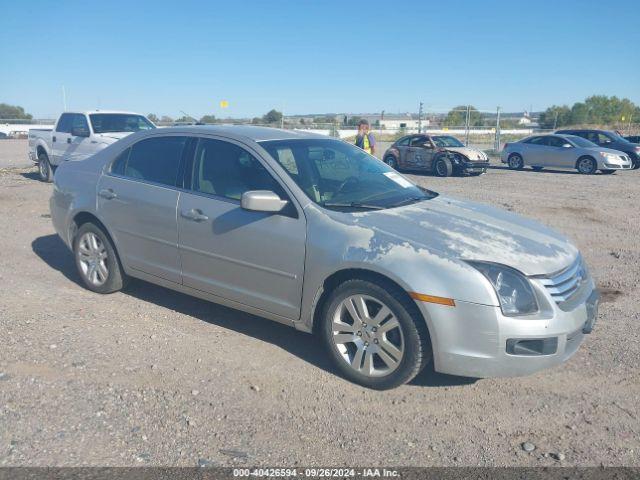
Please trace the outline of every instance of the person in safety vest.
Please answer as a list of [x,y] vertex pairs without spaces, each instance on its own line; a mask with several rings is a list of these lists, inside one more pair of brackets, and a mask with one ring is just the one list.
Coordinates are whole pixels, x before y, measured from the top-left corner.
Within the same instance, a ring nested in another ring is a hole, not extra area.
[[358,124],[358,132],[356,136],[355,145],[364,150],[371,155],[375,155],[375,139],[373,133],[369,131],[369,122],[365,119],[361,119]]

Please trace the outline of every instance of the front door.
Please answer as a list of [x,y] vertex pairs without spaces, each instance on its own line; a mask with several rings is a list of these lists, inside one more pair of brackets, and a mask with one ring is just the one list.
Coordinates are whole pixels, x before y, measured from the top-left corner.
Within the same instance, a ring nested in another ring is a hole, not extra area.
[[407,164],[409,168],[418,169],[429,169],[431,168],[433,156],[435,149],[428,137],[422,135],[414,137],[411,140],[407,152]]
[[79,160],[85,159],[95,152],[94,145],[91,143],[89,126],[85,114],[73,114],[70,134],[66,141],[66,149],[62,156],[62,161]]
[[175,136],[145,138],[123,152],[111,165],[110,172],[103,175],[98,183],[98,214],[109,228],[113,236],[121,261],[129,268],[176,283],[181,283],[181,273],[178,249],[178,235],[176,215],[179,193],[176,186],[180,161],[187,137]]
[[198,142],[193,162],[186,174],[191,193],[181,193],[178,209],[179,246],[182,263],[183,283],[187,286],[274,314],[295,320],[299,318],[304,268],[306,225],[304,216],[291,204],[281,212],[271,213],[248,211],[240,207],[241,194],[250,190],[270,190],[291,202],[291,198],[260,161],[238,144],[212,138],[201,138]]

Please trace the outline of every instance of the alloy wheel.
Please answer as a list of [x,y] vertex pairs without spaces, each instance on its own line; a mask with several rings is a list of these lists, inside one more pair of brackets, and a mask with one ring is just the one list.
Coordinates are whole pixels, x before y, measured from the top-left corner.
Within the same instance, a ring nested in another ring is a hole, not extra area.
[[595,171],[593,159],[592,161],[590,158],[584,158],[579,160],[578,165],[578,170],[580,173],[587,174],[593,173]]
[[107,281],[109,274],[107,263],[108,256],[106,246],[96,234],[92,232],[87,232],[83,234],[78,243],[78,258],[82,273],[88,282],[95,286],[101,286]]
[[377,377],[387,375],[397,369],[404,355],[404,337],[399,321],[389,307],[382,302],[370,296],[358,294],[349,296],[339,303],[333,314],[332,335],[333,342],[335,347],[344,361],[357,372],[370,377]]

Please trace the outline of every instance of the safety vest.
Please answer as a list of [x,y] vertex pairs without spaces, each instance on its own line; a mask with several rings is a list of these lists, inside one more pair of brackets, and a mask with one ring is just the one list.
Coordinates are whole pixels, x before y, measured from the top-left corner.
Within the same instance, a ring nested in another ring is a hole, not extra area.
[[[369,133],[368,133],[364,135],[363,134],[362,144],[361,148],[365,151],[371,155],[372,151],[369,138]],[[356,146],[361,146],[357,144],[359,143],[356,136]]]

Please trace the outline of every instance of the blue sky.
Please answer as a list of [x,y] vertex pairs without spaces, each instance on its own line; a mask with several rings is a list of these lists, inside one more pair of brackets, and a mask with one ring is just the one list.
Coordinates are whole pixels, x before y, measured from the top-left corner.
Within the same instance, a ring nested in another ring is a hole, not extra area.
[[[62,111],[62,85],[66,88],[69,109],[121,109],[176,116],[183,110],[194,115],[259,116],[274,107],[288,114],[331,112],[415,112],[421,99],[429,111],[441,111],[455,105],[470,103],[480,109],[494,110],[498,104],[507,110],[543,109],[552,104],[572,103],[592,94],[619,95],[640,104],[640,20],[637,1],[457,1],[280,1],[105,1],[0,1],[0,102],[20,105],[36,116],[54,115]],[[229,109],[220,110],[219,100],[229,101]]]

